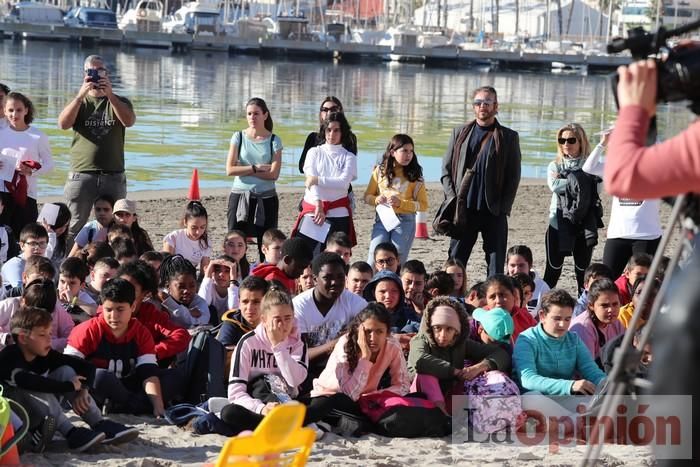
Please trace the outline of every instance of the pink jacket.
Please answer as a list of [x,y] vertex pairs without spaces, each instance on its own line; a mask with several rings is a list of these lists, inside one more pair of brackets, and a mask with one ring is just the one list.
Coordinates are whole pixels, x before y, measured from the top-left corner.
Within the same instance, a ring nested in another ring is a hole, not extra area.
[[242,406],[256,413],[260,413],[265,405],[261,400],[253,398],[247,391],[248,382],[261,375],[270,374],[281,376],[291,388],[296,388],[301,385],[307,376],[308,360],[307,349],[296,328],[285,341],[273,347],[267,336],[263,324],[259,324],[254,330],[248,333],[241,338],[232,357],[228,389],[228,400]]
[[366,359],[360,358],[354,372],[350,372],[344,348],[348,335],[343,335],[336,344],[325,368],[319,377],[313,381],[312,397],[335,394],[341,392],[356,401],[363,395],[377,391],[380,380],[387,368],[390,370],[391,380],[391,387],[382,389],[401,395],[407,394],[411,385],[403,352],[399,343],[395,338],[389,337],[374,363]]
[[697,192],[700,184],[700,120],[696,120],[685,131],[663,142],[650,147],[645,147],[645,139],[649,124],[649,116],[641,106],[626,106],[621,109],[611,137],[607,154],[604,179],[606,191],[612,195],[637,199],[645,199],[658,198],[688,192]]
[[[599,341],[599,337],[596,325],[590,318],[590,312],[587,310],[575,317],[571,322],[569,331],[577,334],[588,349],[594,359],[599,358],[601,348],[604,344]],[[605,338],[606,343],[624,332],[625,328],[619,320],[615,319],[604,328],[600,330]]]
[[[57,351],[62,353],[66,345],[68,336],[74,327],[74,323],[70,315],[61,303],[57,301],[52,316],[52,348]],[[10,335],[10,322],[11,318],[20,307],[21,297],[12,297],[4,300],[0,301],[0,344],[4,344]]]

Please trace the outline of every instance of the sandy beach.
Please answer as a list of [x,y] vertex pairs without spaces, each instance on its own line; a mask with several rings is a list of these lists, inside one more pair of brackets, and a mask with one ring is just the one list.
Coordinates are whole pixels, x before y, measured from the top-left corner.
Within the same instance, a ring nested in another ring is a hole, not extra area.
[[[328,433],[325,438],[315,444],[309,464],[326,466],[457,465],[501,466],[577,465],[583,456],[583,447],[565,449],[555,454],[547,446],[529,447],[511,447],[500,444],[478,443],[451,445],[451,439],[392,439],[371,435],[356,439],[343,439]],[[192,466],[214,461],[226,438],[217,435],[197,436],[151,418],[115,416],[116,420],[138,426],[141,430],[140,439],[123,446],[99,448],[96,452],[79,454],[66,453],[65,444],[56,443],[44,455],[23,455],[23,462],[36,465],[171,466]],[[531,247],[535,256],[535,270],[544,271],[544,236],[551,193],[541,180],[522,180],[509,223],[509,245],[525,244]],[[188,192],[183,191],[135,192],[128,196],[138,202],[139,223],[150,232],[154,245],[159,246],[164,235],[178,227]],[[209,234],[216,252],[220,252],[226,225],[227,190],[204,191],[202,200],[210,215]],[[429,273],[440,268],[447,257],[448,238],[434,236],[430,228],[431,239],[415,241],[409,258],[423,260]],[[630,446],[609,445],[605,447],[601,465],[618,466],[622,465],[637,466],[655,464],[649,449]],[[359,202],[354,220],[358,235],[358,245],[353,251],[353,260],[365,260],[374,217],[371,208]],[[296,207],[301,196],[301,189],[280,189],[280,229],[289,232],[298,212]],[[468,268],[468,284],[485,279],[486,270],[480,240],[475,247]],[[567,258],[559,286],[575,292],[575,282],[572,259]],[[428,217],[430,223],[443,197],[439,184],[430,184],[429,188],[430,210]],[[593,256],[594,261],[601,259],[605,234],[604,228]],[[607,217],[611,198],[603,196]],[[365,187],[356,186],[355,191],[360,199]],[[663,207],[662,219],[668,216],[669,208]],[[254,247],[249,247],[249,258],[254,258]],[[55,201],[59,198],[46,198],[42,201]]]

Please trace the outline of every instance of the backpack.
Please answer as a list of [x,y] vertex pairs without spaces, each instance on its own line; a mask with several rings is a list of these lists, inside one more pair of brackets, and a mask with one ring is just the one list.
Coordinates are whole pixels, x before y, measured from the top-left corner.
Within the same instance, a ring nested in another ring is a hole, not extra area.
[[481,433],[492,433],[508,429],[514,431],[524,423],[526,419],[521,403],[520,392],[516,384],[503,372],[495,370],[485,372],[472,380],[465,381],[464,390],[468,400],[468,406],[474,410],[471,415],[471,428],[475,431]]
[[224,373],[226,353],[225,347],[214,336],[219,331],[204,329],[196,332],[190,342],[188,349],[184,355],[184,360],[177,365],[183,367],[185,384],[184,397],[185,401],[196,404],[213,397],[227,397],[227,377]]
[[361,410],[375,425],[377,434],[392,437],[415,438],[420,437],[441,437],[449,435],[452,431],[451,418],[438,408],[430,401],[421,397],[417,394],[404,396],[400,396],[390,391],[381,392],[364,395],[358,401]]

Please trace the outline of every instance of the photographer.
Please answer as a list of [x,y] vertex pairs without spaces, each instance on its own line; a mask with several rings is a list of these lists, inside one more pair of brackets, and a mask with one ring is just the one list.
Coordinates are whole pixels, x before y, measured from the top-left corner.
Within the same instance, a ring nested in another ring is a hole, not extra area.
[[[618,68],[619,80],[617,89],[620,111],[610,140],[605,170],[605,188],[611,195],[640,199],[659,198],[698,190],[700,186],[700,119],[694,122],[680,134],[661,143],[645,148],[645,143],[651,117],[655,115],[657,95],[657,64],[652,60],[646,60]],[[696,43],[690,46],[698,47],[700,44]]]
[[71,213],[71,222],[69,233],[71,239],[75,236],[88,220],[93,203],[98,196],[108,195],[113,199],[126,199],[126,179],[124,171],[124,150],[125,128],[133,126],[136,119],[131,102],[127,99],[113,93],[111,80],[103,58],[96,55],[90,55],[85,59],[83,81],[77,95],[63,110],[58,118],[59,127],[64,130],[72,128],[74,133],[70,151],[70,169],[64,190],[64,194]]

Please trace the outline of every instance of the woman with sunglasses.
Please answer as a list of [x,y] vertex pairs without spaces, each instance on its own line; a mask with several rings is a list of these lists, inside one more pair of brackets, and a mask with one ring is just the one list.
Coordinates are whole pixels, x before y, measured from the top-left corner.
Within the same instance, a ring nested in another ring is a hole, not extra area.
[[[565,255],[573,255],[576,279],[580,291],[583,287],[584,272],[590,263],[594,246],[597,244],[597,219],[595,209],[602,180],[583,172],[582,168],[589,155],[596,158],[603,149],[602,144],[598,144],[591,155],[590,145],[584,129],[578,123],[571,123],[560,128],[557,133],[557,158],[548,165],[548,186],[553,192],[549,214],[549,225],[545,235],[546,265],[544,280],[551,288],[555,288],[561,274]],[[587,192],[588,196],[581,196]],[[573,195],[578,192],[578,196]]]
[[[322,125],[327,116],[333,113],[344,113],[341,101],[336,96],[326,96],[322,102],[319,111],[319,125]],[[313,147],[325,143],[325,135],[319,131],[309,133],[305,142],[299,162],[299,172],[304,174],[304,165],[308,151]],[[357,155],[357,139],[353,132],[349,132],[349,137],[343,141],[343,147],[353,154]]]

